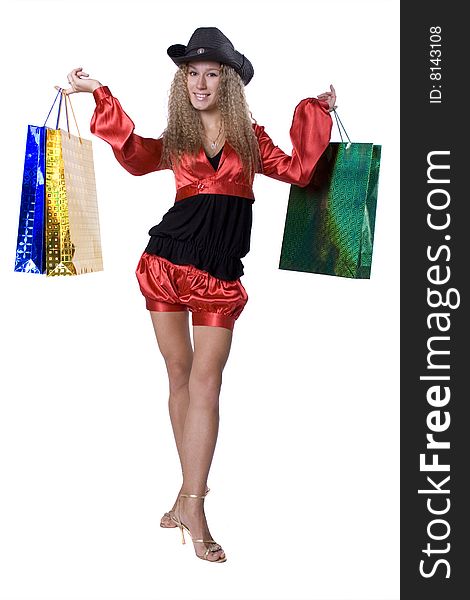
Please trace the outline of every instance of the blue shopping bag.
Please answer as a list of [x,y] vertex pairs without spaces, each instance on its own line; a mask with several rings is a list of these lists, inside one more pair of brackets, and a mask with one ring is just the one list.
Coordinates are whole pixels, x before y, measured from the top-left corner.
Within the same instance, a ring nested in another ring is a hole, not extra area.
[[28,125],[27,133],[18,230],[14,271],[42,274],[45,272],[45,237],[44,233],[45,203],[45,176],[46,172],[45,165],[46,143],[46,124],[60,94],[56,130],[59,123],[62,99],[61,89],[59,90],[43,126]]

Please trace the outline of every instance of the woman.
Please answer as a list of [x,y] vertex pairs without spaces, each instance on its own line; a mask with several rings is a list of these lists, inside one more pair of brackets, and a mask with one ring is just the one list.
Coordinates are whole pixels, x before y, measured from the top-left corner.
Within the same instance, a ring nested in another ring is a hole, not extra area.
[[[199,28],[192,35],[187,46],[175,44],[166,51],[178,67],[170,92],[167,128],[159,139],[144,138],[134,133],[134,125],[108,87],[91,78],[80,68],[73,69],[68,76],[70,87],[62,93],[92,92],[97,104],[91,122],[91,132],[109,143],[119,163],[134,176],[170,168],[175,174],[177,193],[175,202],[159,224],[149,229],[150,240],[137,265],[136,276],[152,320],[159,348],[165,361],[169,379],[169,412],[183,474],[183,483],[172,509],[162,517],[161,527],[179,527],[184,541],[184,528],[190,533],[197,557],[214,562],[225,562],[225,551],[211,538],[202,503],[208,491],[207,480],[216,444],[219,422],[219,397],[223,370],[229,355],[234,325],[249,298],[240,280],[243,270],[241,259],[248,253],[252,225],[253,179],[256,171],[291,184],[308,185],[317,161],[329,143],[332,122],[329,112],[335,108],[335,88],[317,97],[302,100],[296,108],[290,133],[293,145],[292,157],[276,147],[261,126],[251,120],[244,92],[254,73],[251,62],[236,50],[228,38],[217,28]],[[194,350],[191,343],[187,311],[192,313]]]

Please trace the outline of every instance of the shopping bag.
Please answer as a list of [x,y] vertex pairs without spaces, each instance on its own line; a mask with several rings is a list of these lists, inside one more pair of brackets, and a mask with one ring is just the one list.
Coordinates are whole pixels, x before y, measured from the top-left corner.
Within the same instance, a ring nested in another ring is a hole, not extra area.
[[[46,124],[48,119],[60,93],[56,97],[43,126],[28,125],[27,132],[19,220],[15,264],[14,270],[20,272],[45,273],[44,221],[44,205]],[[56,127],[58,127],[60,112],[59,110]]]
[[[279,264],[280,269],[323,274],[352,278],[370,278],[373,248],[381,151],[381,146],[370,143],[352,143],[348,137],[348,142],[331,142],[320,158],[311,181],[306,187],[291,186],[286,217]],[[341,135],[340,121],[335,112]]]
[[[44,159],[42,177],[38,167],[35,180],[43,182],[42,210],[43,214],[43,231],[39,227],[39,218],[30,225],[29,239],[38,241],[33,247],[38,247],[42,235],[42,262],[37,258],[37,264],[25,252],[24,217],[22,222],[24,210],[20,209],[20,219],[15,270],[45,273],[49,276],[62,275],[74,275],[103,270],[99,222],[93,161],[92,142],[81,137],[69,97],[58,90],[61,97],[56,128],[52,129],[44,126]],[[65,109],[67,120],[67,131],[58,128],[63,96],[65,100]],[[67,102],[69,102],[78,132],[78,137],[70,133]],[[39,185],[36,185],[36,207],[39,215],[41,201]],[[28,264],[24,259],[31,260],[25,269],[21,267]],[[32,268],[32,261],[37,268]]]

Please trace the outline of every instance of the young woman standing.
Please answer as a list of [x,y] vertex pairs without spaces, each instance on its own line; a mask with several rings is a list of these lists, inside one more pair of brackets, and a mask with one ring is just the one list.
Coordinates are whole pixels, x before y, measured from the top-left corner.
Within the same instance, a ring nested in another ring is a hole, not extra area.
[[[197,557],[214,562],[224,562],[226,558],[223,548],[212,539],[205,515],[203,501],[208,491],[207,481],[219,429],[219,399],[223,370],[229,356],[234,326],[249,297],[239,278],[243,273],[242,259],[249,251],[254,197],[252,187],[255,172],[289,183],[308,185],[316,164],[329,142],[332,122],[329,112],[335,108],[335,88],[314,98],[303,99],[296,107],[290,132],[293,148],[291,156],[276,147],[263,128],[252,121],[244,91],[254,72],[251,62],[236,50],[228,38],[217,28],[197,28],[186,46],[178,44],[169,47],[167,53],[178,66],[170,91],[167,127],[160,138],[144,138],[134,133],[134,124],[107,86],[89,77],[80,67],[68,73],[69,86],[63,93],[92,92],[97,105],[91,120],[91,132],[110,144],[117,160],[132,175],[141,175],[163,169],[173,169],[177,190],[175,202],[158,224],[149,230],[150,239],[136,267],[136,276],[150,314],[159,348],[165,361],[169,380],[169,412],[182,470],[183,482],[172,509],[162,517],[161,527],[180,527],[184,542],[184,529],[190,533]],[[192,314],[194,348],[191,342],[188,315]]]

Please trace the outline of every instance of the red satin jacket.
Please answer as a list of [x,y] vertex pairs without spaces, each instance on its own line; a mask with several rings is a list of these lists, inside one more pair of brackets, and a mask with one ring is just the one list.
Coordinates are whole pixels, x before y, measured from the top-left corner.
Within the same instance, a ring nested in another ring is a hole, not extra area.
[[[317,162],[329,143],[332,125],[331,115],[328,111],[328,104],[315,98],[306,98],[299,103],[295,109],[290,134],[293,147],[291,157],[275,145],[263,127],[257,124],[253,125],[259,144],[262,161],[261,173],[284,182],[305,187],[311,179]],[[140,176],[160,169],[159,165],[162,149],[162,140],[142,137],[134,133],[134,123],[122,108],[118,100],[112,96],[108,86],[100,86],[93,93],[96,103],[96,108],[91,121],[90,131],[110,144],[119,163],[131,174]],[[226,194],[254,200],[252,185],[254,180],[247,182],[242,173],[242,162],[226,140],[218,168],[215,172],[207,159],[203,147],[196,157],[190,156],[184,158],[181,164],[173,169],[176,185],[176,201],[199,194]]]

